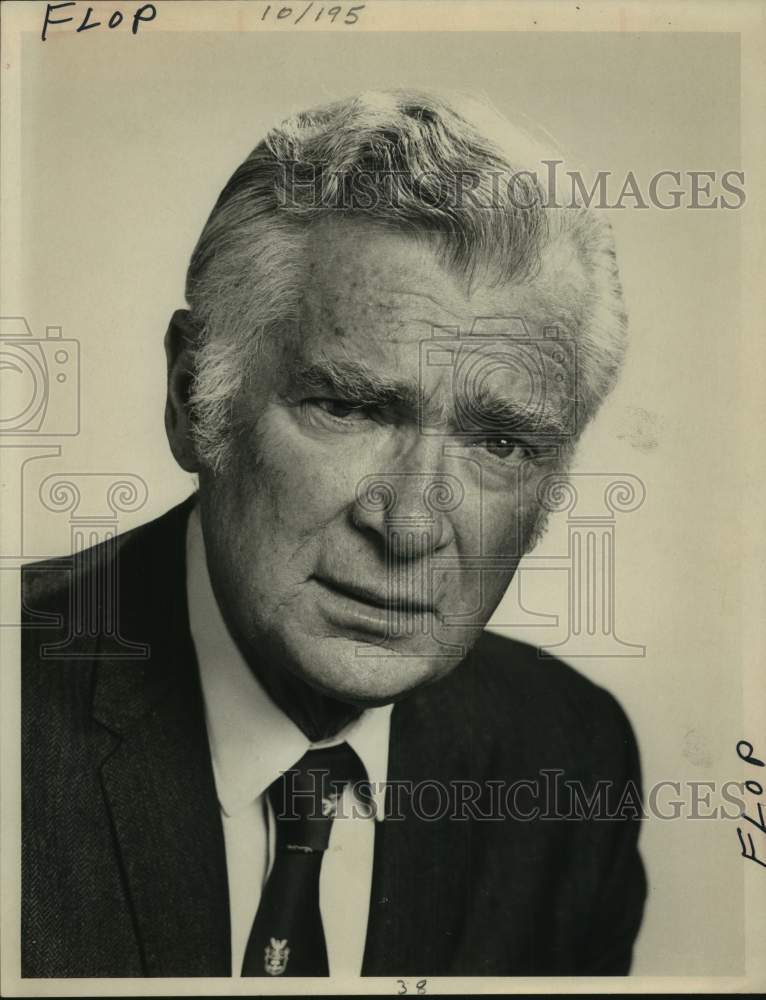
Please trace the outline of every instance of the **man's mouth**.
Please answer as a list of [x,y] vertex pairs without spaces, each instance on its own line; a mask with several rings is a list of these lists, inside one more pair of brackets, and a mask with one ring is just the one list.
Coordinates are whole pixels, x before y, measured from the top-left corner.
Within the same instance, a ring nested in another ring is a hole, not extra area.
[[362,632],[391,637],[429,631],[425,624],[427,617],[435,612],[434,606],[418,597],[401,592],[383,593],[378,589],[331,578],[314,576],[314,580],[321,590],[320,606],[325,617],[345,630]]
[[326,577],[315,577],[320,584],[341,596],[347,597],[379,609],[389,610],[395,613],[425,613],[434,611],[433,605],[413,596],[404,595],[400,592],[382,593],[377,589],[339,581]]

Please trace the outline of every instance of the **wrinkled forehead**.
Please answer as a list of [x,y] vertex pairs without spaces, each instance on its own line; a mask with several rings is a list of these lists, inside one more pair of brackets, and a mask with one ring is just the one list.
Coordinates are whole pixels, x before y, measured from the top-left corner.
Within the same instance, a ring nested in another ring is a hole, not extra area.
[[[459,385],[471,392],[510,389],[515,378],[526,388],[534,368],[538,379],[541,359],[550,359],[554,365],[565,368],[573,363],[573,332],[578,322],[585,294],[583,268],[572,249],[564,244],[550,248],[534,281],[504,287],[467,279],[446,266],[430,240],[362,224],[334,223],[316,227],[308,242],[300,318],[287,350],[288,362],[309,365],[320,359],[364,364],[387,377],[414,380],[426,393],[453,392]],[[455,370],[469,371],[479,364],[482,379],[469,378],[456,383]],[[563,379],[557,371],[552,388],[571,391],[571,376]]]
[[534,280],[499,287],[478,277],[474,281],[446,266],[433,243],[426,237],[377,228],[368,223],[331,221],[315,226],[308,240],[299,327],[301,352],[330,349],[365,352],[366,357],[382,362],[391,357],[391,346],[401,350],[448,331],[464,339],[510,343],[531,337],[545,341],[553,327],[569,337],[578,324],[586,290],[583,269],[572,247],[563,240],[547,249]]

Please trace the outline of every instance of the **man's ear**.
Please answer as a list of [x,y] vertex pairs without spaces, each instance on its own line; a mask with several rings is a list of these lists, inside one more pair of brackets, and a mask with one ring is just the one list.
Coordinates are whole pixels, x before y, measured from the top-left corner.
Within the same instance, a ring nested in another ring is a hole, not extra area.
[[189,399],[193,371],[192,364],[192,347],[195,341],[196,331],[188,310],[176,310],[171,318],[164,342],[167,361],[167,395],[165,413],[165,427],[171,450],[178,464],[185,470],[191,472],[199,471],[200,464],[194,447]]

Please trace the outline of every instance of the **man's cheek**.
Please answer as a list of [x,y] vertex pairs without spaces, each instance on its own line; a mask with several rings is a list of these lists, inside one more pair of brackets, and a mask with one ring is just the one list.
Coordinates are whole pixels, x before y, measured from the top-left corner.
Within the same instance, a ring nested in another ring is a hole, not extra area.
[[474,549],[490,557],[512,558],[522,555],[524,539],[528,533],[529,511],[516,492],[509,491],[505,494],[491,493],[485,494],[481,518],[477,531],[478,536]]
[[368,470],[365,453],[349,435],[347,448],[320,449],[305,442],[284,452],[274,472],[282,502],[296,515],[305,520],[312,519],[315,524],[325,523],[341,511],[353,507],[358,484],[363,481]]
[[541,505],[539,495],[539,488],[543,479],[551,470],[545,469],[529,471],[522,481],[514,499],[512,517],[509,519],[513,530],[513,538],[512,543],[516,554],[520,556],[524,555],[528,548],[541,514]]

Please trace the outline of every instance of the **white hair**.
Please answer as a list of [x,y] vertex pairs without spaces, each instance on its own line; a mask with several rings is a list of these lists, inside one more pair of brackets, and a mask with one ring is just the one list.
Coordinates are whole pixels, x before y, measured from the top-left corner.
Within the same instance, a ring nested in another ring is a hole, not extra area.
[[[469,98],[448,99],[428,93],[385,91],[366,93],[313,110],[295,114],[268,132],[226,184],[200,236],[188,269],[186,295],[197,334],[191,399],[197,454],[211,469],[222,469],[230,453],[232,405],[255,361],[263,336],[298,318],[303,252],[310,226],[331,213],[426,236],[446,263],[471,282],[480,275],[492,285],[540,279],[544,250],[566,237],[585,273],[587,287],[578,291],[585,304],[569,311],[578,350],[579,428],[589,420],[615,382],[625,349],[626,322],[611,230],[605,218],[579,204],[564,209],[548,206],[545,179],[538,166],[547,154],[529,132],[510,124],[487,106]],[[546,297],[555,302],[566,298],[567,290],[551,286]]]

